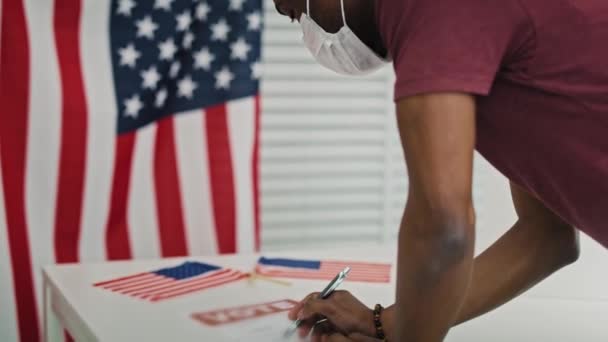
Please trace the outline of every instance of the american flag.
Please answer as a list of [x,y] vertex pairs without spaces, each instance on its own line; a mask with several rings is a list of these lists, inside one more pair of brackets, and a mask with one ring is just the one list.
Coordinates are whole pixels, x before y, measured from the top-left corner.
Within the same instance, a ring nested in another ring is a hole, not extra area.
[[341,270],[348,266],[351,270],[346,280],[349,281],[380,283],[385,283],[390,282],[391,264],[385,263],[378,263],[351,261],[315,260],[272,258],[262,257],[258,259],[255,270],[257,274],[270,277],[296,278],[301,279],[332,280]]
[[197,262],[192,262],[188,261],[178,266],[151,271],[101,282],[94,284],[94,286],[136,298],[152,302],[156,302],[181,296],[230,283],[248,277],[246,273],[231,269],[224,269],[218,266]]
[[42,266],[53,263],[91,261],[255,251],[259,245],[258,202],[258,161],[260,49],[262,22],[262,0],[1,0],[0,75],[0,266],[0,334],[2,341],[40,341],[40,314],[42,294]]

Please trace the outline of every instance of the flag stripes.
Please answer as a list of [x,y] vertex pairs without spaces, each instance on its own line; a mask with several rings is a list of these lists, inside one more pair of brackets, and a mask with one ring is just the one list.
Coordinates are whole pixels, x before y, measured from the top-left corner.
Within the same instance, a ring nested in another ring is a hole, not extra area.
[[154,149],[154,180],[157,193],[156,200],[158,216],[160,241],[161,241],[161,255],[164,257],[181,256],[189,254],[187,248],[180,190],[179,185],[176,157],[175,139],[174,130],[174,118],[171,116],[158,121],[158,126]]
[[333,279],[338,273],[348,266],[351,270],[346,280],[362,282],[372,282],[385,283],[390,282],[391,264],[338,261],[321,261],[318,268],[301,267],[293,266],[294,267],[259,263],[256,266],[256,272],[261,275],[275,277],[327,280]]
[[[176,277],[164,274],[159,274],[162,272],[146,272],[92,284],[95,286],[121,294],[152,302],[155,302],[184,295],[233,282],[248,277],[248,274],[232,269],[216,269],[218,270],[208,271],[198,275],[184,278]],[[185,268],[189,266],[180,266],[176,268]]]
[[206,108],[206,132],[209,163],[210,179],[210,188],[213,198],[215,223],[219,252],[222,253],[234,253],[236,249],[235,195],[232,164],[226,108],[224,104]]
[[220,276],[211,280],[205,280],[203,279],[189,283],[187,285],[180,287],[172,288],[168,290],[147,296],[143,299],[147,299],[153,302],[169,299],[195,292],[227,284],[247,277],[249,275],[234,271],[232,272],[224,274],[220,277]]
[[[53,26],[53,2],[38,2],[29,0],[24,2],[27,23],[29,30],[30,65],[29,100],[27,138],[25,191],[26,219],[30,246],[31,270],[40,270],[46,262],[55,262],[56,255],[54,241],[56,215],[55,215],[60,152],[61,117],[62,113],[59,64],[56,49]],[[34,271],[33,276],[35,295],[41,301],[42,274]],[[36,244],[33,239],[47,243]]]
[[231,160],[234,177],[234,188],[235,192],[234,196],[235,210],[235,229],[237,229],[235,242],[236,244],[235,248],[239,250],[241,246],[247,246],[254,242],[255,228],[254,201],[254,182],[251,176],[253,154],[254,154],[253,148],[255,141],[255,134],[251,127],[255,127],[255,115],[244,116],[239,113],[254,113],[256,109],[254,98],[245,98],[231,102],[226,105],[227,113],[226,117],[227,123],[228,133],[233,146],[241,146],[245,148],[237,149],[231,148]]
[[17,304],[18,329],[20,338],[26,341],[39,341],[38,317],[36,310],[33,276],[25,209],[25,171],[29,101],[30,60],[29,41],[23,3],[18,0],[2,0],[2,28],[0,34],[0,93],[0,101],[3,105],[0,118],[0,152],[1,164],[4,168],[2,173],[4,193],[5,203],[8,243],[9,241],[14,294]]
[[[114,216],[110,212],[110,207],[115,204],[112,199],[115,152],[122,136],[116,137],[117,113],[112,73],[107,71],[112,69],[111,53],[100,53],[100,46],[109,41],[110,33],[107,29],[111,8],[106,1],[84,1],[82,5],[81,34],[81,64],[86,94],[95,94],[87,97],[87,123],[92,129],[87,130],[85,179],[83,213],[80,244],[87,247],[80,249],[80,256],[82,261],[93,261],[102,260],[109,257],[107,247],[115,245],[117,250],[128,250],[121,244],[129,244],[128,235],[112,240],[111,244],[106,244],[106,229],[109,219]],[[131,256],[113,255],[113,259],[123,259]],[[119,151],[124,146],[118,146]]]
[[117,137],[115,154],[111,201],[105,240],[108,260],[117,260],[130,259],[132,255],[130,244],[129,232],[127,216],[128,206],[128,200],[131,189],[129,183],[132,166],[133,154],[136,138],[135,134],[125,134]]
[[218,251],[214,216],[212,208],[212,195],[210,190],[207,140],[201,127],[205,127],[206,113],[196,110],[181,115],[175,119],[175,129],[181,133],[176,135],[176,147],[180,185],[183,201],[184,217],[187,234],[188,249],[192,255],[216,254]]
[[[252,183],[253,195],[252,193],[254,208],[253,206],[254,214],[254,232],[255,250],[260,250],[261,246],[261,234],[260,189],[260,162],[260,133],[255,133],[252,149],[252,154],[253,156],[251,162]],[[255,107],[254,111],[255,115],[254,132],[260,132],[261,122],[260,115],[261,117],[261,101],[260,96],[255,96]]]
[[[159,230],[158,215],[155,196],[154,179],[154,150],[156,134],[158,127],[157,123],[153,123],[136,131],[123,134],[128,134],[137,135],[134,150],[133,165],[131,171],[129,183],[131,187],[127,205],[127,217],[130,236],[137,237],[136,239],[130,239],[132,255],[135,259],[161,257],[161,244]],[[150,213],[146,215],[142,215],[142,213]]]
[[[18,339],[17,324],[17,318],[14,314],[16,311],[16,303],[13,295],[14,291],[14,285],[11,264],[10,250],[6,227],[5,203],[4,199],[3,182],[0,180],[0,282],[5,290],[0,292],[0,330],[4,339],[8,341],[15,341]],[[0,179],[2,179],[2,166],[0,162]],[[3,149],[0,144],[0,151]]]
[[78,261],[82,201],[84,188],[84,180],[87,122],[87,109],[80,63],[80,42],[79,36],[81,6],[80,1],[70,0],[56,0],[54,11],[53,25],[60,72],[60,83],[62,91],[62,124],[60,138],[60,154],[56,204],[54,238],[56,262],[61,263]]

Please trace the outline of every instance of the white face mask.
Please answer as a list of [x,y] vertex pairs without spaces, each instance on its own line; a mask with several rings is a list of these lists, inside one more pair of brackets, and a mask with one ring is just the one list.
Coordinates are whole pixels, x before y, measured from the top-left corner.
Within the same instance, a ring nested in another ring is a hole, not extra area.
[[378,56],[375,52],[359,39],[353,31],[348,26],[346,22],[343,0],[341,0],[341,6],[343,22],[343,27],[336,33],[328,33],[310,17],[310,0],[307,0],[307,13],[303,13],[300,21],[303,32],[303,41],[318,63],[335,72],[345,75],[363,75],[368,74],[380,68],[391,61]]

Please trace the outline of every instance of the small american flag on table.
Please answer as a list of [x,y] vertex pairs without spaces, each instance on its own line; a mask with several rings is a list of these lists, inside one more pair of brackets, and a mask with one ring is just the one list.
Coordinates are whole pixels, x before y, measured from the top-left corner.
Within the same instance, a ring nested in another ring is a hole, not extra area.
[[255,269],[257,274],[269,277],[297,278],[301,279],[332,280],[340,270],[341,271],[347,266],[351,268],[351,271],[346,279],[348,281],[387,283],[390,282],[391,264],[387,263],[381,263],[350,261],[314,260],[289,259],[279,258],[271,258],[261,257],[258,261]]
[[237,281],[250,275],[236,270],[221,268],[222,267],[196,262],[186,262],[178,266],[151,271],[101,282],[94,284],[94,286],[120,293],[126,295],[152,302],[155,302],[172,298]]

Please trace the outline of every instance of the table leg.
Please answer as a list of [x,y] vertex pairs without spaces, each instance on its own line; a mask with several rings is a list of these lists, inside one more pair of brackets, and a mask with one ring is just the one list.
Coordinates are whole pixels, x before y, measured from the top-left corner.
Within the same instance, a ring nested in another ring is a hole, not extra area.
[[63,329],[61,325],[52,308],[52,299],[53,297],[51,292],[52,290],[48,283],[46,277],[43,281],[43,302],[44,310],[43,308],[44,332],[44,342],[64,342]]

